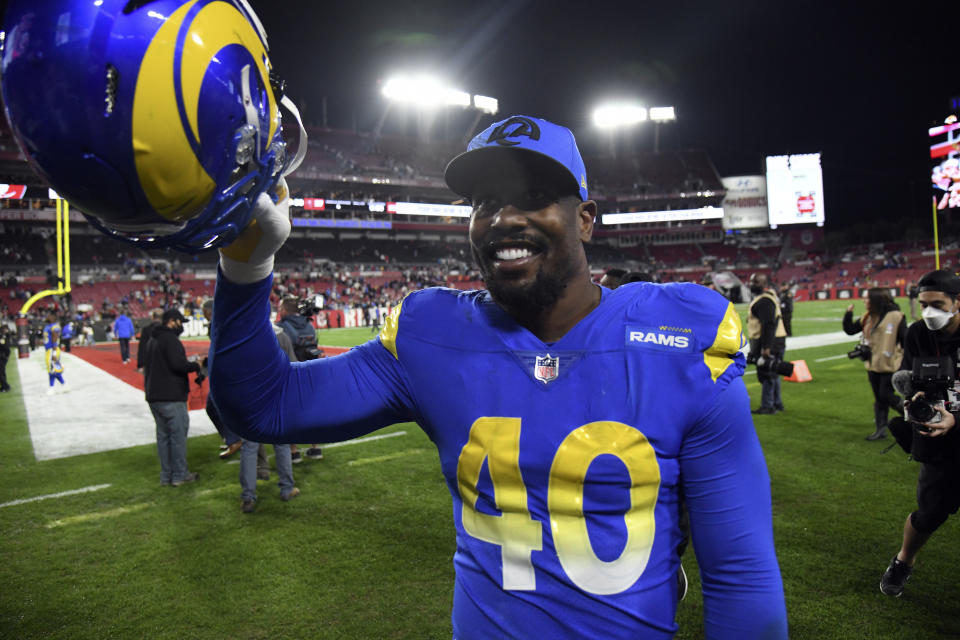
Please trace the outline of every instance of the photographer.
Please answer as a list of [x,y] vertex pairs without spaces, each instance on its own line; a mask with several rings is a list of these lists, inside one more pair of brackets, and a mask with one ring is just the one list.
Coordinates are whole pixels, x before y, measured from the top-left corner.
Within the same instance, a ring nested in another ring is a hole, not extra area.
[[866,300],[866,312],[858,320],[853,320],[854,303],[848,306],[842,322],[844,332],[849,335],[864,334],[861,342],[856,348],[847,354],[849,358],[861,358],[864,362],[874,397],[875,432],[865,437],[871,441],[887,438],[889,408],[902,413],[902,401],[895,393],[891,382],[893,373],[900,368],[903,356],[903,346],[907,332],[906,319],[886,288],[870,288]]
[[750,354],[748,361],[757,364],[757,376],[762,385],[761,406],[752,413],[759,414],[773,414],[784,409],[781,396],[780,366],[787,365],[791,370],[787,375],[792,374],[792,366],[784,363],[786,331],[782,318],[780,302],[774,290],[769,288],[767,275],[759,273],[755,273],[750,276],[749,287],[754,296],[748,311],[747,331],[749,340]]
[[[296,362],[303,362],[324,357],[323,351],[319,349],[316,336],[316,330],[311,322],[311,317],[318,312],[318,308],[308,301],[300,301],[294,296],[287,296],[283,297],[278,305],[275,324],[290,340]],[[319,444],[314,443],[306,450],[306,456],[312,459],[318,460],[323,458],[322,450]],[[301,463],[304,457],[294,443],[291,447],[291,456],[294,464]]]
[[893,376],[894,387],[910,399],[904,403],[906,420],[896,417],[890,421],[890,430],[902,447],[923,464],[919,476],[917,490],[918,509],[909,515],[904,524],[902,546],[881,578],[880,589],[885,594],[896,597],[901,595],[906,582],[912,572],[916,555],[935,530],[960,508],[960,450],[955,422],[960,405],[955,384],[958,349],[960,345],[960,301],[960,279],[949,271],[939,270],[925,274],[919,281],[918,301],[923,322],[912,323],[907,332],[902,369]]

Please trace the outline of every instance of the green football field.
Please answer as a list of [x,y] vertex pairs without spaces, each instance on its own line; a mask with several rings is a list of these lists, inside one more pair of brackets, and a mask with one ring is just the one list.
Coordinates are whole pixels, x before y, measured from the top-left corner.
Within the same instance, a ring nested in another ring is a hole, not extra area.
[[[302,495],[289,503],[280,502],[275,482],[260,482],[258,510],[250,516],[240,512],[238,466],[219,459],[217,435],[189,439],[189,467],[201,473],[199,482],[174,489],[158,485],[155,447],[145,446],[38,462],[34,458],[14,362],[7,367],[15,393],[0,394],[0,471],[0,638],[417,638],[450,638],[454,540],[450,499],[431,443],[414,424],[395,425],[376,434],[390,437],[324,448],[325,458],[293,467]],[[878,592],[879,576],[899,546],[904,517],[914,508],[917,466],[897,448],[880,453],[892,441],[868,442],[863,437],[873,431],[870,390],[862,363],[844,357],[855,341],[787,353],[789,358],[806,360],[814,381],[782,384],[786,412],[754,419],[771,474],[776,545],[784,580],[791,637],[817,639],[960,638],[960,603],[953,578],[960,559],[956,521],[951,519],[930,540],[902,599],[891,599]],[[793,324],[795,336],[838,331],[846,302],[798,303]],[[683,561],[691,581],[690,595],[678,607],[679,638],[703,638],[701,600],[694,553],[688,552]],[[321,344],[350,346],[371,337],[368,329],[321,331]],[[745,378],[756,407],[760,389],[751,367]],[[64,491],[110,485],[82,493],[62,495]]]

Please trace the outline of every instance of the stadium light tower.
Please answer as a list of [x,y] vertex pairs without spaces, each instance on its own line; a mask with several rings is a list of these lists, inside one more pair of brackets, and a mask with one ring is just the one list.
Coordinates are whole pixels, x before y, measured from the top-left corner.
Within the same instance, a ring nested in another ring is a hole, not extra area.
[[421,110],[428,111],[450,106],[476,110],[476,116],[467,131],[468,138],[484,114],[497,114],[499,107],[498,99],[488,96],[474,95],[452,87],[437,78],[423,74],[417,75],[400,75],[392,77],[385,81],[381,90],[382,95],[388,100],[388,104],[375,130],[375,135],[379,135],[392,103],[399,103],[413,106]]
[[649,120],[654,123],[654,152],[659,151],[659,128],[662,123],[676,121],[675,109],[671,106],[647,108],[635,103],[620,102],[604,104],[596,108],[593,113],[593,123],[599,128],[611,131],[611,145],[612,143],[612,131],[619,129],[624,129]]

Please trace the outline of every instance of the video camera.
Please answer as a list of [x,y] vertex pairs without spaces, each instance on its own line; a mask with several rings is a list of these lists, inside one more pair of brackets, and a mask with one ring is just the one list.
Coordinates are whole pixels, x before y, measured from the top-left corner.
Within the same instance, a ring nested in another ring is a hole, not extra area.
[[[918,462],[931,463],[955,460],[958,453],[955,439],[950,438],[951,434],[941,438],[928,437],[932,430],[924,424],[937,424],[943,419],[938,407],[950,410],[948,391],[954,385],[955,371],[954,364],[948,356],[938,357],[919,357],[914,359],[913,369],[897,371],[893,374],[892,383],[895,390],[906,398],[904,420],[891,419],[889,427],[898,444]],[[909,401],[919,391],[924,392],[924,397]]]
[[317,314],[320,310],[318,306],[310,299],[301,299],[297,304],[298,314],[305,317],[311,318]]
[[924,396],[911,402],[908,408],[908,420],[915,423],[937,423],[943,418],[937,407],[946,405],[947,399],[947,391],[954,386],[954,365],[949,357],[941,357],[930,357],[916,358],[910,376],[910,385],[911,395],[923,391]]
[[858,343],[852,350],[847,353],[847,357],[850,359],[854,359],[858,358],[864,361],[869,361],[873,355],[869,345],[862,343]]
[[775,355],[767,356],[763,356],[756,352],[750,352],[747,357],[746,363],[756,365],[758,373],[774,373],[781,376],[788,377],[793,374],[794,366],[792,362],[784,361]]

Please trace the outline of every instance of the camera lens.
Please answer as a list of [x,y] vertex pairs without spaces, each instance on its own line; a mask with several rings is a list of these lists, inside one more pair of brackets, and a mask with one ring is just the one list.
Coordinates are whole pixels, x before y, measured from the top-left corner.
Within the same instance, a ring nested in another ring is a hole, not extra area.
[[915,400],[909,407],[909,411],[911,419],[917,422],[924,423],[930,422],[938,413],[930,403],[923,400]]

